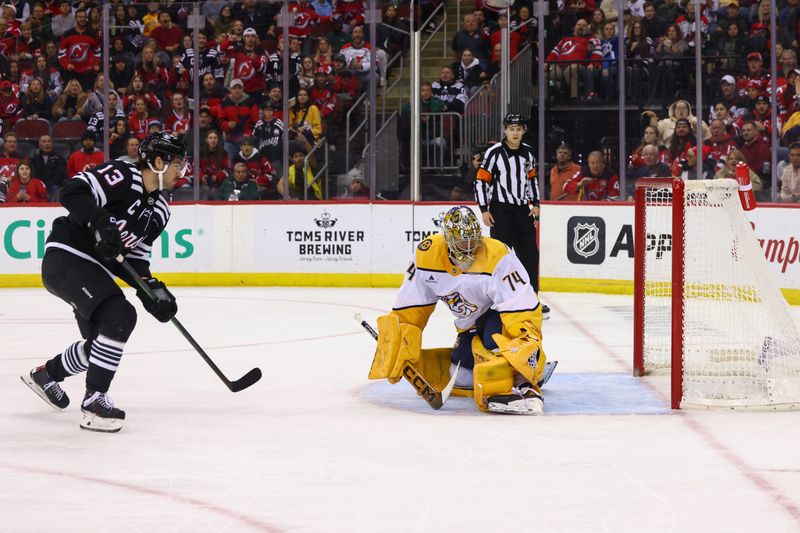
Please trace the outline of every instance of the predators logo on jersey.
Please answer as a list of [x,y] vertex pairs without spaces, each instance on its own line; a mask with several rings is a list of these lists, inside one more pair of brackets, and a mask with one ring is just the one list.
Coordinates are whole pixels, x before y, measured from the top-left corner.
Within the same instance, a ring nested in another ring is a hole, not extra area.
[[478,306],[473,304],[466,300],[460,292],[455,291],[439,298],[446,303],[453,313],[467,318],[478,310]]

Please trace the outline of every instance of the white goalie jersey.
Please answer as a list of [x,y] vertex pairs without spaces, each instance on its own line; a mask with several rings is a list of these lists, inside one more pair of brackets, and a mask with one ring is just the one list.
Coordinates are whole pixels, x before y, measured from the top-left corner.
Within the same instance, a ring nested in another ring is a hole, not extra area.
[[407,271],[393,307],[393,313],[399,316],[401,322],[414,324],[423,329],[437,302],[443,301],[455,317],[455,326],[461,332],[473,327],[477,319],[491,308],[499,312],[505,329],[528,320],[541,329],[541,311],[538,300],[523,266],[515,255],[500,241],[482,236],[482,244],[476,253],[474,261],[467,271],[462,271],[449,260],[446,242],[441,235],[434,235],[418,244],[412,263]]

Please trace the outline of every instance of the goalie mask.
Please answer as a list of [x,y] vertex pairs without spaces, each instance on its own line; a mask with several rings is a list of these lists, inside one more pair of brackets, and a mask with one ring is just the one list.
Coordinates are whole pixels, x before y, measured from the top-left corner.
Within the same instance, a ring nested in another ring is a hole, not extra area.
[[474,261],[475,254],[482,243],[480,223],[472,210],[465,206],[456,206],[447,211],[441,225],[443,235],[447,245],[449,257],[454,264],[463,270],[467,270]]

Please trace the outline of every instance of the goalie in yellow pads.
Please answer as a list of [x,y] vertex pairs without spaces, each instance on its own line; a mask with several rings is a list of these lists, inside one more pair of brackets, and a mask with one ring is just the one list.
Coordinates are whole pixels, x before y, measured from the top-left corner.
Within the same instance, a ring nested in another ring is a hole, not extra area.
[[[390,315],[378,318],[379,337],[375,357],[369,375],[371,379],[387,379],[394,384],[400,380],[406,363],[411,363],[438,391],[449,381],[451,372],[460,364],[453,394],[472,397],[481,411],[521,414],[540,414],[543,409],[543,398],[537,384],[542,376],[546,361],[541,342],[541,307],[524,268],[515,255],[500,241],[482,236],[478,219],[469,207],[459,206],[450,209],[443,218],[441,234],[433,235],[418,245]],[[452,349],[422,350],[421,345],[422,332],[438,301],[444,302],[455,317],[455,325],[458,333]]]

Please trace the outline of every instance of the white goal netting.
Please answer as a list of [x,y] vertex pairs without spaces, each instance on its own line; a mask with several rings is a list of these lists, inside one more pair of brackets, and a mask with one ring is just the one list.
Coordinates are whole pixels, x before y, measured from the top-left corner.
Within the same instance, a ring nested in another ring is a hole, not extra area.
[[672,275],[673,271],[672,188],[666,185],[649,187],[645,190],[644,230],[646,234],[644,272],[635,273],[644,277],[644,368],[646,373],[666,373],[672,366],[671,338],[673,331],[682,335],[683,343],[682,405],[734,407],[800,408],[800,336],[788,305],[782,295],[740,203],[737,183],[732,180],[685,181],[683,255],[681,263],[683,272],[683,319],[681,324],[672,324]]

